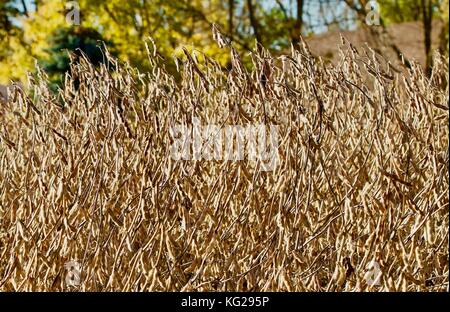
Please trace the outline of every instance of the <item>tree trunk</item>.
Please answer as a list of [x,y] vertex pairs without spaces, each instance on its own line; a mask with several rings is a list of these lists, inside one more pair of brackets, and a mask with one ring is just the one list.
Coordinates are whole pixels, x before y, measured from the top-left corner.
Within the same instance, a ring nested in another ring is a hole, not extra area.
[[255,17],[255,12],[252,0],[247,0],[247,4],[250,22],[251,26],[252,26],[253,30],[256,40],[259,44],[262,44],[262,40],[261,36],[259,32],[259,26],[257,21]]
[[292,41],[294,45],[294,47],[296,47],[300,41],[300,37],[302,33],[303,19],[303,11],[304,1],[302,0],[297,0],[297,13],[296,20],[294,26],[292,38]]
[[428,77],[431,74],[432,66],[431,40],[432,30],[432,0],[421,0],[422,9],[422,13],[424,33],[424,41],[426,61],[426,65],[425,71]]
[[234,28],[233,30],[234,25],[233,25],[234,7],[234,0],[229,0],[228,11],[228,16],[229,14],[228,21],[228,32],[231,40],[232,38],[233,40],[233,36]]
[[400,61],[404,61],[404,65],[408,68],[411,68],[411,62],[407,59],[391,37],[387,30],[387,28],[381,16],[380,19],[380,27],[370,26],[367,25],[365,20],[368,13],[365,8],[365,5],[368,3],[364,0],[360,0],[360,7],[357,6],[353,0],[344,0],[348,7],[355,11],[359,20],[360,20],[362,25],[366,28],[371,35],[374,40],[373,44],[376,45],[373,47],[378,49],[383,46],[391,48],[395,53]]
[[23,10],[23,14],[28,17],[29,17],[29,14],[27,6],[25,0],[21,0],[21,2]]

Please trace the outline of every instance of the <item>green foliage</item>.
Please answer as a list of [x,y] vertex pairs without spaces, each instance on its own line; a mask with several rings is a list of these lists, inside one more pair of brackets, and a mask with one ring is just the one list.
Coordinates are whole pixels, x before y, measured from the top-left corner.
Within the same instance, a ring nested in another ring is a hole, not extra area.
[[440,35],[440,49],[441,53],[449,53],[449,0],[444,0],[441,5],[439,9],[440,17],[443,23],[442,28]]
[[22,14],[14,5],[14,1],[8,0],[0,0],[0,69],[2,69],[1,64],[7,60],[11,59],[13,51],[15,46],[22,44],[23,36],[22,30],[13,23],[14,19],[16,19]]
[[294,25],[295,21],[290,17],[285,16],[281,10],[277,7],[274,7],[265,13],[264,17],[260,19],[260,24],[263,31],[263,36],[264,40],[263,45],[269,46],[270,48],[280,50],[286,49],[290,44],[291,40],[289,31],[285,31],[288,29],[292,29]]
[[80,27],[58,28],[52,35],[48,41],[50,47],[47,50],[49,57],[41,62],[41,65],[48,74],[53,85],[58,84],[62,81],[65,72],[69,71],[70,65],[69,53],[79,57],[83,53],[88,57],[92,64],[97,65],[103,62],[104,57],[100,47],[101,42],[104,42],[102,35],[94,29]]
[[[380,6],[380,12],[383,19],[386,23],[400,23],[421,20],[422,16],[422,0],[379,0],[377,1]],[[446,1],[440,0],[429,0],[433,2],[432,3],[435,17],[439,17],[439,8],[441,4]]]
[[17,17],[20,13],[20,11],[13,5],[13,1],[7,0],[0,0],[0,33],[2,37],[6,35],[8,32],[12,31],[15,27],[12,22],[12,18]]

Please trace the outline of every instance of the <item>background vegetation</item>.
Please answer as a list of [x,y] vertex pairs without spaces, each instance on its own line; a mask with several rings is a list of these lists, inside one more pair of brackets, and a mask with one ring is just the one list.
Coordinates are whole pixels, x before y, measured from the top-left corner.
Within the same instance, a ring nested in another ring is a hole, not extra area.
[[[370,10],[367,0],[267,0],[260,1],[250,0],[230,0],[226,1],[212,0],[175,0],[171,1],[159,0],[102,1],[94,0],[79,0],[81,15],[81,26],[72,26],[67,23],[65,16],[71,8],[66,6],[69,1],[55,0],[0,0],[0,83],[6,84],[12,81],[25,80],[27,71],[33,71],[36,59],[39,63],[48,65],[47,70],[52,71],[69,67],[67,61],[64,66],[53,54],[62,48],[74,48],[73,42],[66,45],[60,45],[63,33],[69,43],[70,35],[76,33],[80,40],[94,42],[100,38],[114,45],[112,51],[123,60],[142,70],[148,70],[150,65],[142,42],[149,36],[157,42],[162,56],[169,59],[176,55],[181,55],[181,46],[187,46],[190,51],[200,47],[204,53],[215,58],[224,66],[230,65],[230,57],[215,46],[208,34],[212,23],[218,24],[222,30],[235,44],[238,53],[247,52],[253,48],[256,41],[274,52],[281,52],[289,49],[292,41],[295,47],[300,35],[306,36],[330,30],[366,27],[365,20]],[[442,37],[441,52],[448,51],[448,0],[380,0],[381,26],[369,28],[374,36],[380,37],[387,24],[411,21],[420,21],[424,26],[424,48],[429,57],[426,67],[430,67],[432,58],[430,36],[431,32],[440,32]],[[442,20],[442,27],[433,30],[431,20]],[[395,48],[395,42],[388,43],[384,38],[378,42]],[[174,64],[168,64],[168,70],[175,73]]]

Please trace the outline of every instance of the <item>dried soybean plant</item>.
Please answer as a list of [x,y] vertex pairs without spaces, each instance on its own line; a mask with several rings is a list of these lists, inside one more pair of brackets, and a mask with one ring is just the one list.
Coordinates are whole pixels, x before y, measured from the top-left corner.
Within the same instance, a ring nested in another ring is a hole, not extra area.
[[[248,56],[253,65],[250,70],[229,41],[214,27],[214,38],[222,48],[229,49],[232,69],[227,72],[214,60],[199,52],[184,50],[184,57],[175,60],[181,78],[179,82],[164,69],[167,61],[160,57],[153,42],[147,45],[152,71],[143,73],[106,55],[109,64],[94,68],[85,57],[73,62],[58,96],[49,91],[45,72],[30,75],[27,88],[16,88],[12,97],[0,111],[0,291],[41,291],[298,291],[448,291],[448,232],[449,226],[448,163],[448,60],[438,56],[430,79],[417,64],[404,73],[395,70],[372,50],[358,51],[344,41],[339,64],[327,66],[312,56],[304,41],[288,55],[274,57],[262,47]],[[202,124],[227,125],[272,124],[279,126],[279,162],[273,171],[263,171],[259,164],[244,159],[239,161],[174,160],[168,155],[172,142],[170,130],[174,124],[191,125],[196,117]],[[69,283],[66,263],[76,260],[79,266],[79,283]]]

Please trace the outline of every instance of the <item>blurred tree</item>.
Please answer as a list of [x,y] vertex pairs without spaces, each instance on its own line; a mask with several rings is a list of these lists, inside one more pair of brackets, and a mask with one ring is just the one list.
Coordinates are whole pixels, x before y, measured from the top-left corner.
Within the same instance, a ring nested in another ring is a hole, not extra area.
[[442,54],[448,54],[449,52],[449,0],[443,0],[439,9],[439,16],[442,22],[442,25],[440,33],[440,40],[439,49]]
[[433,60],[432,59],[432,51],[431,47],[432,41],[432,25],[433,13],[439,5],[438,0],[421,0],[422,20],[424,31],[424,43],[426,59],[426,63],[425,68],[427,75],[431,74]]
[[[43,59],[47,56],[45,51],[48,47],[47,39],[54,30],[60,27],[64,27],[64,15],[62,11],[64,4],[61,0],[37,0],[33,2],[27,1],[4,1],[14,8],[16,14],[10,16],[10,22],[13,27],[13,31],[9,31],[6,36],[0,39],[0,55],[4,55],[0,59],[0,83],[7,83],[11,80],[25,80],[28,71],[33,71],[36,59]],[[26,3],[31,4],[35,8],[40,10],[31,12],[31,5],[27,7]],[[3,29],[0,28],[0,35]],[[23,5],[17,5],[18,3]]]
[[210,29],[211,23],[221,20],[226,20],[227,12],[224,4],[218,0],[208,1],[207,5],[202,0],[176,0],[172,1],[154,0],[130,0],[126,2],[118,0],[103,1],[97,0],[81,0],[80,5],[85,17],[82,21],[83,24],[90,25],[99,31],[107,39],[114,42],[121,60],[127,61],[143,70],[148,70],[149,63],[143,43],[150,35],[158,46],[159,51],[165,58],[171,58],[174,53],[180,53],[178,48],[182,45],[190,46],[190,49],[202,47],[202,51],[225,62],[228,58],[226,51],[220,50],[212,40]]
[[12,52],[16,47],[24,46],[23,35],[23,30],[13,22],[18,19],[23,15],[27,15],[28,13],[26,5],[24,3],[24,8],[22,12],[15,4],[15,1],[7,0],[0,0],[0,67],[5,67],[4,72],[0,71],[0,82],[8,83],[10,79],[15,79],[19,78],[13,74],[11,66],[1,66],[14,56]]
[[423,33],[424,37],[424,46],[426,58],[426,72],[430,75],[432,66],[432,42],[433,20],[439,13],[439,8],[444,1],[440,0],[410,0],[406,1],[402,0],[380,0],[381,12],[384,20],[388,23],[397,23],[409,21],[419,21],[422,23],[424,31]]
[[19,10],[15,7],[13,5],[13,1],[5,0],[0,0],[0,26],[1,24],[0,32],[4,35],[11,31],[13,27],[14,27],[11,19],[19,14]]
[[394,23],[400,23],[412,21],[417,21],[421,20],[422,11],[421,10],[421,0],[379,0],[378,2],[380,6],[380,13],[383,18],[387,24]]
[[438,18],[443,21],[444,27],[440,30],[441,34],[440,35],[444,43],[441,42],[441,51],[445,53],[445,38],[448,37],[448,0],[378,0],[381,8],[381,15],[386,23],[398,23],[410,21],[419,21],[422,23],[424,31],[424,47],[426,58],[426,70],[429,75],[431,73],[432,63],[432,43],[433,19]]
[[62,82],[64,75],[70,68],[70,63],[69,52],[79,57],[83,52],[95,66],[105,61],[100,44],[105,41],[100,33],[93,29],[75,26],[73,27],[59,28],[50,36],[48,41],[49,47],[46,51],[49,54],[47,58],[40,62],[42,67],[47,73],[49,76],[53,89]]
[[[148,70],[150,66],[144,45],[144,40],[151,36],[155,41],[161,54],[165,57],[170,59],[174,54],[180,53],[180,45],[188,46],[190,50],[202,47],[202,51],[225,63],[229,59],[228,51],[219,49],[212,39],[210,29],[211,23],[225,21],[227,16],[226,5],[219,0],[211,0],[207,2],[200,0],[176,0],[172,1],[160,0],[130,0],[126,2],[115,0],[104,1],[100,0],[77,0],[81,13],[81,26],[85,29],[96,30],[106,40],[113,42],[120,59],[143,70]],[[17,21],[20,30],[23,34],[23,40],[19,42],[20,37],[15,34],[10,36],[10,44],[1,50],[0,54],[7,54],[0,62],[0,67],[13,70],[0,71],[0,81],[6,81],[12,78],[23,80],[26,76],[26,72],[34,68],[34,59],[45,60],[49,58],[49,53],[55,53],[50,47],[52,43],[47,39],[55,34],[57,29],[63,29],[70,26],[66,20],[66,7],[67,1],[59,0],[40,0],[33,3],[34,11],[29,12]],[[12,64],[22,64],[19,68]],[[18,1],[7,1],[12,3]]]
[[[267,1],[241,0],[230,0],[226,2],[219,0],[172,0],[130,0],[125,2],[118,0],[78,0],[81,12],[81,27],[95,30],[105,39],[114,43],[120,59],[143,70],[148,70],[150,66],[143,43],[150,35],[155,41],[162,56],[170,59],[175,54],[181,54],[180,46],[187,46],[191,51],[197,47],[207,54],[225,64],[229,61],[229,51],[218,48],[211,35],[210,29],[212,23],[218,23],[241,51],[250,50],[255,42],[255,38],[261,43],[271,48],[281,50],[289,46],[290,42],[298,40],[302,28],[303,0],[299,0],[295,2],[278,0],[276,4],[271,4]],[[68,1],[60,0],[9,1],[1,0],[0,16],[6,16],[4,7],[8,4],[8,16],[21,15],[16,20],[17,32],[9,36],[8,45],[4,44],[0,54],[0,67],[8,69],[0,74],[0,81],[11,79],[25,79],[27,71],[34,69],[35,60],[49,60],[49,54],[55,53],[50,38],[58,34],[57,29],[65,29],[69,26],[66,20],[66,5]],[[2,29],[8,29],[14,26],[10,19],[3,19],[8,22]],[[57,62],[48,68],[53,69],[57,64],[62,62]],[[12,64],[22,64],[14,68]]]
[[[409,21],[419,21],[423,24],[424,47],[426,58],[426,72],[430,75],[432,66],[432,49],[431,45],[432,41],[433,19],[439,16],[445,9],[448,13],[448,0],[377,0],[380,7],[380,27],[374,27],[370,26],[369,30],[379,43],[390,46],[397,54],[401,58],[404,56],[393,41],[387,35],[386,25],[392,23],[397,23]],[[364,27],[367,27],[365,20],[368,13],[368,4],[372,2],[368,0],[344,0],[349,7],[356,11],[359,19]],[[446,28],[441,30],[444,34],[440,37],[445,37],[445,33],[448,35],[448,29]],[[406,59],[406,66],[409,63]],[[442,7],[446,7],[443,11]]]

